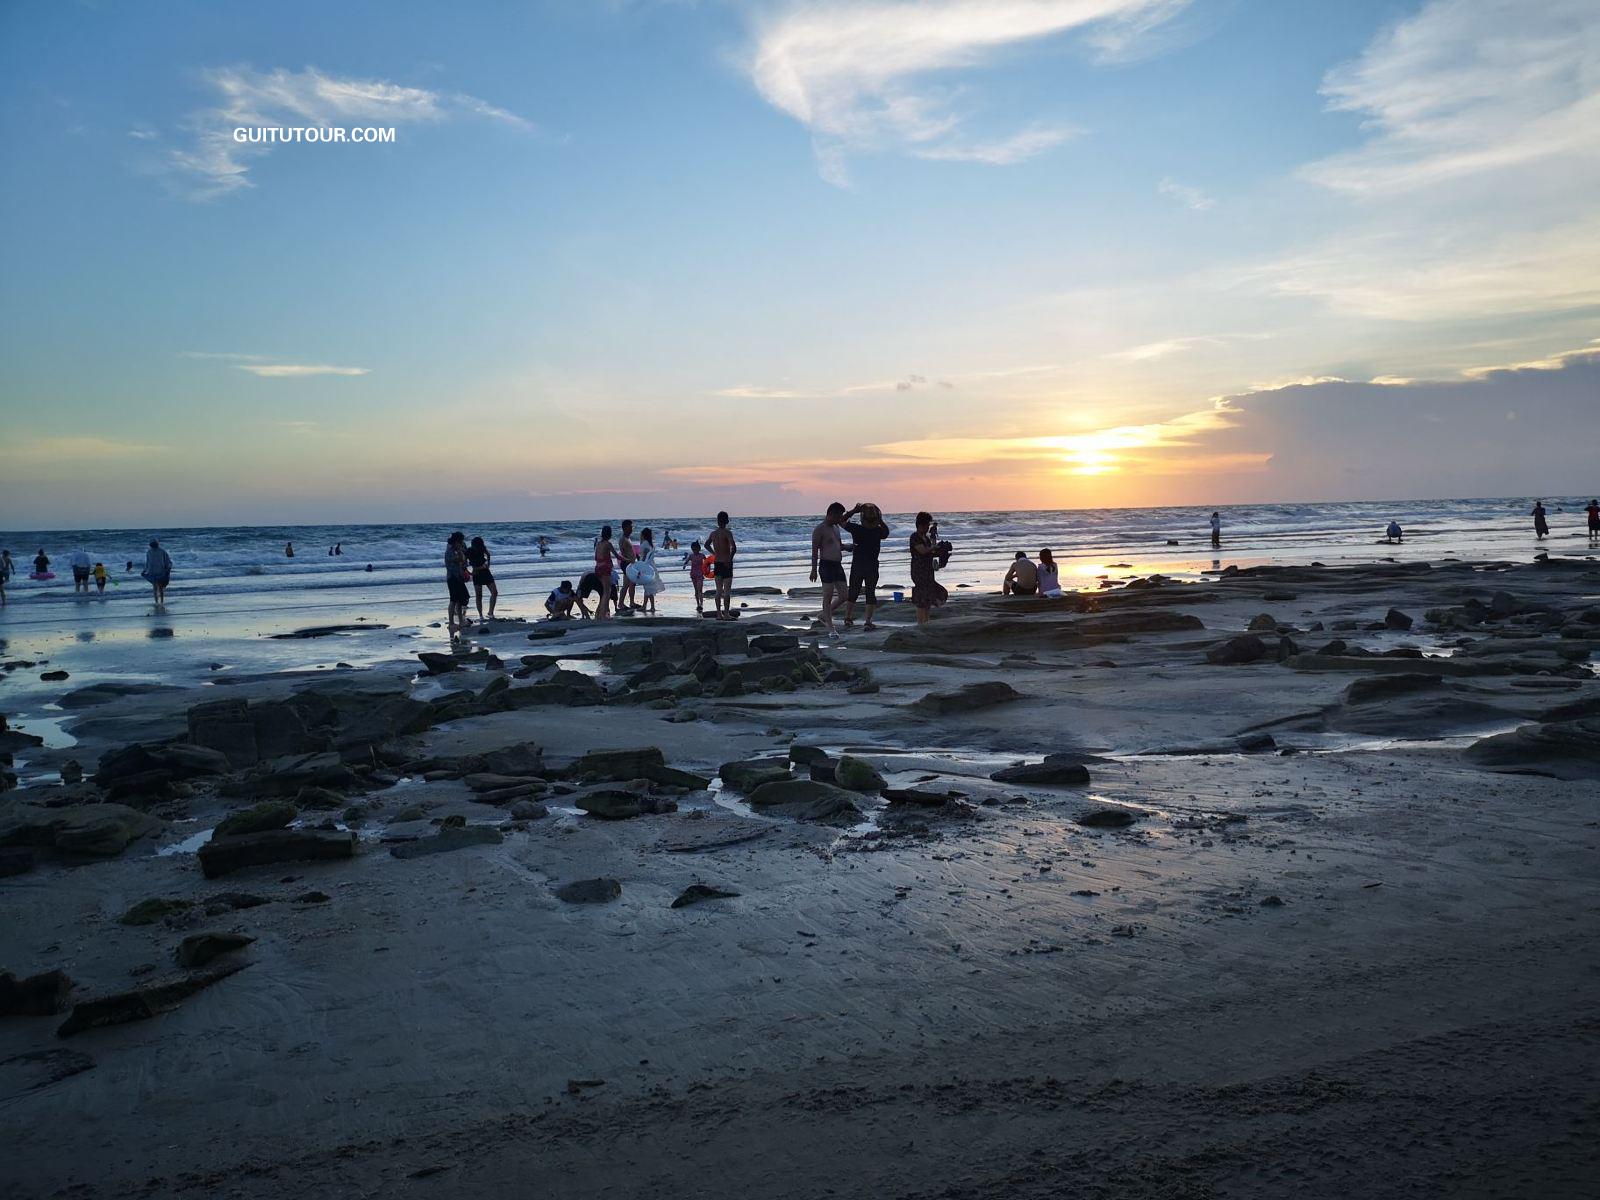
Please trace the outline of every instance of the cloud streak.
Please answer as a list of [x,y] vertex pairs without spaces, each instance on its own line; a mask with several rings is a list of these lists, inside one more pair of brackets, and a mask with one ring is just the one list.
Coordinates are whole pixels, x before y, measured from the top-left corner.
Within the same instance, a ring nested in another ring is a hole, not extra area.
[[462,117],[486,119],[528,131],[534,127],[524,118],[472,96],[401,85],[384,80],[334,76],[310,67],[298,72],[282,69],[259,71],[243,65],[203,70],[200,78],[215,102],[190,114],[183,123],[187,143],[167,150],[166,165],[181,182],[183,192],[193,200],[212,200],[255,186],[249,174],[250,165],[272,150],[271,144],[236,143],[232,132],[239,127],[291,128],[370,124],[379,127],[438,124]]
[[873,0],[835,3],[787,5],[758,28],[744,68],[763,99],[809,128],[823,176],[840,186],[848,182],[847,159],[854,154],[897,152],[928,159],[1008,165],[1028,160],[1068,138],[1076,131],[1064,125],[1038,124],[996,139],[971,137],[949,91],[935,86],[934,78],[987,65],[1008,48],[1074,32],[1088,34],[1103,54],[1123,54],[1132,41],[1180,12],[1188,0]]

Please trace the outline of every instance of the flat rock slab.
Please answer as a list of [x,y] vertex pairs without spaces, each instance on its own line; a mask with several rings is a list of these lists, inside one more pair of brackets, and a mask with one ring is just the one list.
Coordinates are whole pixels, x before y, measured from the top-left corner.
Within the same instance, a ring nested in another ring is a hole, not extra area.
[[213,839],[200,847],[198,856],[205,878],[216,878],[246,867],[298,861],[323,861],[352,858],[355,852],[356,834],[350,830],[281,829],[258,833]]
[[69,1037],[91,1029],[145,1020],[171,1010],[191,995],[245,968],[249,963],[231,963],[185,977],[79,1002],[56,1031],[58,1037]]
[[147,683],[125,683],[105,682],[86,686],[65,694],[57,702],[61,708],[72,709],[92,707],[133,696],[183,690],[175,685]]
[[273,640],[285,640],[314,639],[341,634],[381,630],[385,630],[390,627],[386,624],[372,623],[340,624],[308,627],[290,632],[270,635]]
[[391,849],[391,856],[401,859],[412,859],[462,849],[476,845],[499,844],[505,840],[499,830],[490,826],[478,825],[440,829],[433,837],[399,844]]
[[204,966],[222,955],[243,948],[256,940],[253,936],[232,932],[208,931],[185,936],[179,946],[175,956],[179,965],[186,968],[196,968]]
[[565,903],[580,904],[608,903],[620,897],[622,889],[619,881],[613,878],[604,877],[570,882],[555,889],[556,896]]
[[968,684],[948,692],[931,692],[909,706],[912,710],[925,715],[943,716],[956,715],[983,710],[1023,699],[1023,695],[1003,681],[985,681]]
[[736,816],[718,817],[714,816],[703,819],[681,819],[655,843],[655,849],[670,853],[698,853],[750,842],[770,835],[779,827],[769,822]]
[[36,1091],[72,1076],[92,1069],[96,1064],[92,1056],[68,1049],[50,1049],[24,1053],[0,1060],[0,1099],[17,1096]]
[[1084,760],[1102,761],[1090,756],[1066,753],[1046,756],[1041,762],[1021,764],[992,772],[990,779],[997,782],[1042,785],[1084,785],[1090,783],[1090,775]]
[[686,907],[709,900],[724,898],[737,898],[741,893],[697,883],[689,886],[673,901],[670,907],[674,909]]

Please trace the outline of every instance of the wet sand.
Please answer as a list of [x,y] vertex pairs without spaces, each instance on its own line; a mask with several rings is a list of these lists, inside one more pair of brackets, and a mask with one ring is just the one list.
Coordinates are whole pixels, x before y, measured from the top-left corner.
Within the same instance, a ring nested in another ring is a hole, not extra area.
[[[339,735],[386,696],[435,705],[421,729],[338,751],[355,771],[335,792],[361,812],[302,809],[297,823],[347,822],[360,833],[353,859],[255,866],[208,881],[194,852],[221,816],[279,789],[285,760],[122,796],[161,825],[119,854],[92,859],[41,848],[32,869],[1,881],[0,968],[24,976],[60,968],[76,985],[64,1005],[189,973],[172,960],[183,938],[215,929],[255,938],[217,961],[249,964],[151,1018],[57,1038],[64,1014],[0,1018],[0,1108],[17,1147],[0,1171],[22,1196],[625,1195],[930,1197],[1580,1196],[1600,1166],[1600,1028],[1593,1009],[1600,945],[1596,796],[1600,794],[1600,565],[1546,563],[1255,569],[1057,603],[960,594],[921,635],[895,606],[878,632],[819,647],[830,682],[755,691],[758,655],[728,643],[694,689],[669,638],[711,625],[682,619],[577,627],[550,643],[511,622],[472,641],[516,669],[521,655],[552,655],[516,680],[477,657],[442,675],[418,677],[416,659],[376,656],[350,671],[245,673],[230,685],[117,697],[61,718],[75,744],[16,751],[24,787],[0,807],[100,800],[99,789],[45,784],[68,756],[85,766],[127,742],[190,737],[189,707],[226,696],[262,705],[309,690],[351,696]],[[595,789],[570,776],[580,754],[650,746],[673,768],[713,778],[722,763],[858,751],[899,801],[864,792],[832,824],[775,815],[734,786],[654,783],[636,792],[677,810],[602,821],[575,806]],[[534,743],[545,760],[523,795],[484,804],[483,755]],[[1086,762],[1086,785],[994,781],[995,771],[1060,752]],[[458,819],[501,840],[408,859],[389,853]],[[732,624],[730,637],[782,626],[815,644],[797,599]],[[120,924],[129,907],[154,896],[193,902],[153,925]],[[621,885],[609,903],[566,903],[555,889],[601,876]],[[997,681],[1019,694],[996,703],[918,701]],[[568,698],[497,711],[496,689]],[[738,895],[671,907],[696,882]],[[752,676],[744,695],[716,695],[733,669]],[[217,898],[242,891],[268,903],[234,910]],[[341,654],[336,640],[305,642],[316,661]],[[1080,824],[1109,810],[1126,824]]]

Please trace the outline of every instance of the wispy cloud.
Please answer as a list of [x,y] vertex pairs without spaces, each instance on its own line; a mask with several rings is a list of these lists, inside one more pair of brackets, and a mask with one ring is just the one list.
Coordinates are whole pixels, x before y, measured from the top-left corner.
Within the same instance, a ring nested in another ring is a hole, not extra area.
[[[274,148],[269,144],[235,142],[234,129],[339,126],[369,124],[380,127],[437,124],[462,116],[488,119],[526,130],[534,128],[526,119],[473,96],[400,85],[385,80],[338,77],[310,67],[298,72],[282,69],[259,71],[244,65],[207,69],[199,76],[215,102],[190,114],[183,123],[186,144],[167,149],[165,163],[183,183],[183,190],[192,199],[208,201],[255,185],[249,176],[250,164]],[[139,129],[130,135],[146,139],[152,131]]]
[[1271,334],[1211,334],[1179,337],[1141,344],[1124,350],[1108,353],[1105,357],[1114,361],[1135,362],[1153,361],[1198,349],[1224,347],[1236,342],[1264,340],[1270,338]]
[[1170,178],[1164,178],[1159,183],[1158,190],[1161,194],[1172,198],[1193,211],[1205,211],[1214,207],[1215,202],[1213,198],[1199,188],[1183,184]]
[[853,3],[798,4],[790,1],[758,28],[745,67],[761,96],[811,130],[821,172],[833,183],[846,184],[849,155],[893,150],[924,158],[1002,164],[1021,162],[1059,143],[1075,131],[1066,126],[1041,124],[996,139],[971,136],[950,92],[930,84],[930,77],[985,66],[1007,48],[1075,31],[1090,34],[1104,54],[1121,54],[1135,38],[1180,12],[1188,0],[859,0]]
[[752,385],[739,385],[717,390],[711,394],[724,398],[763,400],[777,400],[811,398],[818,394],[786,388],[777,388]]
[[8,459],[19,462],[42,463],[57,461],[106,461],[133,458],[167,452],[169,448],[164,446],[130,442],[93,436],[36,436],[20,438],[8,444],[6,453]]
[[325,365],[262,363],[236,363],[236,369],[248,372],[262,378],[293,378],[328,375],[339,376],[362,376],[370,373],[370,369],[366,368]]

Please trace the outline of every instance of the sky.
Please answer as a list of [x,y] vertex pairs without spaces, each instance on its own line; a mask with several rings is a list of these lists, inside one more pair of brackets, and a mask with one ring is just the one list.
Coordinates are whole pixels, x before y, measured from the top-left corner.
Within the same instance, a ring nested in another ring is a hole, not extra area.
[[[1236,0],[529,0],[514,4],[8,0],[0,6],[0,528],[551,518],[819,511],[831,499],[946,511],[1595,492],[1600,479],[1600,5],[1579,0],[1343,0],[1335,5]],[[394,129],[387,143],[239,143],[235,129]]]

